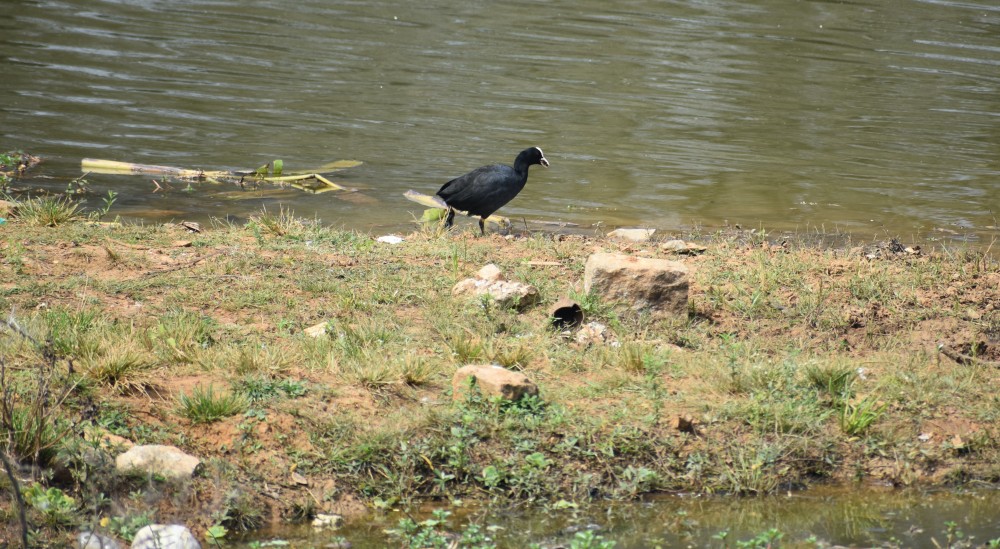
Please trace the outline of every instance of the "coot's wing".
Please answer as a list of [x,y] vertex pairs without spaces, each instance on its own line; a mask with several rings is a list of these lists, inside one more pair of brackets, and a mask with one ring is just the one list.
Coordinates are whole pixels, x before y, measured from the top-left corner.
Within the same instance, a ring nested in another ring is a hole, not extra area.
[[446,199],[467,192],[470,188],[479,186],[475,182],[484,174],[496,171],[501,168],[505,168],[507,166],[499,165],[491,165],[478,168],[470,172],[449,181],[442,186],[436,194]]
[[512,168],[505,165],[492,165],[479,168],[445,184],[437,193],[452,207],[465,211],[472,215],[487,217],[511,200],[524,186],[523,178]]

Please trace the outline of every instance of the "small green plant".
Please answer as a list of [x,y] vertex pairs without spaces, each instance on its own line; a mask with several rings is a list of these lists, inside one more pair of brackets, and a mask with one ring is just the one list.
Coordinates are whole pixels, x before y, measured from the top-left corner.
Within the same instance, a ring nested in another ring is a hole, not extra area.
[[197,351],[208,347],[212,342],[212,333],[215,327],[215,322],[211,319],[193,312],[176,309],[167,311],[158,320],[157,324],[148,330],[146,336],[151,347],[155,348],[157,353],[172,362],[188,363],[196,361]]
[[400,372],[402,382],[411,386],[419,386],[428,384],[439,374],[440,370],[436,363],[427,360],[421,357],[406,355],[398,365]]
[[0,440],[7,440],[6,453],[18,462],[47,466],[56,455],[62,444],[63,437],[74,428],[63,415],[62,406],[77,385],[57,372],[57,357],[51,341],[42,344],[27,332],[12,315],[0,324],[0,329],[5,328],[31,344],[39,356],[39,363],[32,366],[34,377],[29,383],[17,384],[6,364],[4,355],[0,354]]
[[855,369],[849,366],[831,365],[809,365],[805,370],[807,380],[818,390],[825,394],[836,403],[841,403],[853,396],[852,386],[857,378],[857,373]]
[[46,338],[53,351],[58,357],[81,356],[97,351],[98,344],[93,334],[103,322],[98,312],[88,309],[72,311],[61,308],[54,308],[45,312],[41,318],[48,331]]
[[210,544],[216,547],[221,547],[225,539],[229,532],[227,528],[220,524],[215,524],[206,529],[205,538]]
[[66,196],[79,195],[84,195],[90,191],[89,183],[87,179],[85,178],[87,174],[84,174],[79,177],[73,179],[68,182],[65,192]]
[[386,530],[387,534],[400,540],[402,546],[414,549],[446,548],[459,547],[471,549],[492,549],[496,547],[491,538],[483,532],[483,528],[476,524],[470,522],[460,532],[453,532],[448,529],[448,522],[451,512],[443,509],[437,509],[432,512],[432,517],[418,523],[410,518],[401,519],[396,528]]
[[57,197],[47,196],[45,197],[33,198],[18,202],[15,208],[16,216],[29,225],[55,227],[59,225],[76,221],[80,219],[79,204],[66,197]]
[[278,214],[269,213],[265,207],[260,214],[249,217],[248,226],[258,235],[262,229],[275,236],[295,236],[300,235],[308,229],[308,222],[300,218],[297,218],[291,210],[280,205]]
[[147,511],[140,513],[109,517],[107,527],[111,533],[129,542],[132,542],[137,532],[144,527],[153,524],[153,511]]
[[502,347],[497,350],[490,350],[491,361],[506,368],[519,371],[524,369],[530,362],[533,355],[533,351],[529,346],[519,343],[519,344],[506,347]]
[[599,294],[595,292],[582,292],[572,289],[570,289],[568,297],[572,300],[579,304],[586,318],[606,318],[614,316],[611,307],[603,302]]
[[62,490],[52,487],[46,489],[40,483],[35,483],[24,490],[24,500],[28,506],[40,512],[46,524],[53,527],[62,528],[75,525],[77,520],[75,516],[77,506],[75,500],[65,494]]
[[126,339],[115,342],[110,342],[107,348],[96,352],[88,353],[81,358],[82,369],[88,377],[98,383],[122,394],[144,392],[151,382],[150,375],[156,364],[148,354],[131,340]]
[[[597,534],[592,530],[587,530],[577,531],[567,545],[560,545],[569,549],[612,549],[616,546],[616,542],[612,540],[605,540],[602,536]],[[543,549],[543,545],[536,543],[530,543],[528,549]]]
[[304,382],[289,378],[277,380],[258,375],[251,375],[244,378],[236,384],[236,389],[247,397],[253,403],[281,398],[298,398],[304,396],[308,391]]
[[20,151],[8,151],[10,152],[0,153],[0,168],[10,168],[15,166],[19,161],[20,157],[23,153]]
[[213,386],[210,385],[206,388],[198,386],[193,389],[190,397],[182,392],[178,397],[178,402],[180,409],[180,413],[194,423],[208,423],[242,413],[249,407],[249,401],[243,394],[232,392],[224,394],[218,394],[214,392]]
[[888,404],[879,402],[875,397],[867,397],[856,403],[845,402],[841,410],[840,416],[840,425],[845,434],[852,436],[857,436],[862,434],[886,411]]
[[946,547],[952,547],[957,544],[961,543],[965,536],[964,532],[959,528],[957,523],[953,521],[947,521],[945,524]]
[[[366,359],[398,339],[400,331],[398,326],[390,322],[381,322],[371,319],[367,319],[354,323],[339,323],[329,332],[335,347],[340,357],[349,360]],[[385,362],[384,356],[379,356],[380,362]]]
[[645,467],[635,467],[629,464],[619,476],[618,493],[625,497],[634,498],[640,494],[650,492],[657,487],[659,480],[659,476],[656,472]]
[[358,359],[348,359],[338,363],[338,371],[345,380],[355,385],[371,390],[380,390],[395,383],[399,380],[396,369],[381,356],[366,352]]
[[[55,457],[63,436],[71,428],[65,420],[53,410],[46,410],[39,406],[27,405],[12,405],[8,419],[10,423],[9,441],[11,441],[10,452],[19,461],[37,463],[41,465],[47,465]],[[0,428],[0,433],[8,429]]]
[[570,542],[569,549],[611,549],[615,547],[616,542],[611,540],[605,540],[602,536],[598,535],[592,530],[583,530],[575,533],[573,538]]
[[94,219],[99,220],[106,216],[116,201],[118,194],[114,190],[109,190],[106,196],[102,198],[103,205],[97,210],[91,213],[91,218]]
[[618,366],[627,372],[633,374],[651,374],[655,375],[661,371],[666,362],[661,356],[659,356],[651,346],[643,343],[636,342],[621,345],[618,350]]
[[484,351],[482,343],[478,337],[457,329],[445,336],[446,343],[450,349],[453,357],[456,362],[460,364],[464,364],[474,362],[480,360],[484,355]]
[[240,532],[245,532],[258,529],[265,523],[262,509],[250,494],[242,491],[234,491],[227,495],[225,499],[223,515],[219,524],[233,531]]
[[[741,549],[770,549],[778,546],[778,542],[784,537],[784,534],[774,527],[748,540],[736,540],[734,547]],[[727,549],[731,547],[729,543],[729,538],[730,534],[728,530],[724,530],[712,536],[718,540],[722,543],[722,547]]]
[[235,353],[229,354],[224,362],[231,362],[230,369],[238,375],[256,374],[275,375],[285,372],[294,360],[292,353],[279,346],[272,346],[254,342],[242,344],[235,348]]
[[777,488],[779,478],[774,466],[778,456],[778,449],[769,445],[765,445],[759,448],[748,448],[740,446],[731,449],[730,458],[725,465],[725,477],[728,482],[730,491],[736,494],[765,494],[773,492]]

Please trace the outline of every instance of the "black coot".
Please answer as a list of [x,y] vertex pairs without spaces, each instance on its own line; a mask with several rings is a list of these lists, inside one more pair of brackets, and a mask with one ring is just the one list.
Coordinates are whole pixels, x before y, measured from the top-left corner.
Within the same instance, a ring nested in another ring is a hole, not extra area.
[[449,207],[445,227],[451,227],[456,210],[466,211],[470,216],[479,216],[480,233],[485,234],[483,221],[515,197],[525,186],[528,176],[528,170],[531,165],[538,164],[548,167],[549,163],[539,147],[531,147],[520,152],[516,158],[513,167],[499,164],[481,167],[448,182],[436,193]]

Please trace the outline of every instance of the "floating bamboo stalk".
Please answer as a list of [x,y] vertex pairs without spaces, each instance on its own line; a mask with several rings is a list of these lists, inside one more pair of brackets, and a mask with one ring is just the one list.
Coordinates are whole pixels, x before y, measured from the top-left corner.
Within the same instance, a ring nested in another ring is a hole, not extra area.
[[[278,184],[288,183],[292,186],[308,192],[346,191],[352,190],[333,182],[320,174],[359,166],[363,162],[352,160],[340,160],[326,164],[312,172],[294,172],[289,175],[280,175],[282,162],[279,160],[255,170],[239,171],[210,171],[98,159],[85,158],[81,162],[82,172],[89,173],[120,175],[147,175],[169,177],[215,183],[234,181],[241,183],[248,177],[255,181],[263,181]],[[308,181],[317,181],[320,185],[308,185]]]

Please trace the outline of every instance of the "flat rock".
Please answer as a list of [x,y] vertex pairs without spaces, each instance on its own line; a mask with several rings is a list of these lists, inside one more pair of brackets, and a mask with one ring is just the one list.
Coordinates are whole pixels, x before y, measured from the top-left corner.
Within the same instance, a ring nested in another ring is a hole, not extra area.
[[619,228],[610,232],[607,236],[614,238],[618,238],[631,241],[640,242],[645,242],[651,239],[656,230],[657,229],[625,228]]
[[493,264],[489,264],[480,269],[475,277],[462,280],[454,286],[452,292],[454,296],[466,295],[477,296],[488,295],[499,305],[504,308],[515,307],[519,310],[523,310],[537,303],[540,297],[537,289],[532,285],[519,282],[506,280],[497,266]]
[[664,242],[660,245],[660,249],[665,252],[688,255],[698,255],[703,253],[708,249],[704,246],[687,242],[679,239],[675,239]]
[[324,321],[305,329],[303,332],[312,337],[319,337],[325,335],[327,332],[328,321]]
[[464,400],[473,382],[484,396],[499,396],[504,399],[513,401],[521,398],[526,395],[538,395],[538,388],[528,377],[521,373],[509,370],[497,365],[467,365],[458,369],[453,378],[453,399],[457,401]]
[[141,528],[135,536],[130,549],[201,549],[201,545],[188,528],[182,525],[165,525],[153,524]]
[[688,268],[682,263],[663,259],[643,258],[620,254],[597,253],[590,256],[585,264],[584,283],[585,291],[598,293],[602,298],[624,302],[636,309],[644,309],[661,316],[686,316],[688,296]]
[[176,447],[163,445],[137,445],[116,457],[116,469],[120,472],[125,473],[138,471],[143,473],[161,475],[169,479],[180,480],[191,478],[202,461],[198,458],[184,453]]

